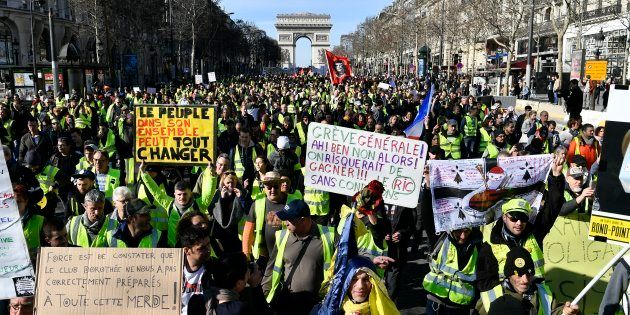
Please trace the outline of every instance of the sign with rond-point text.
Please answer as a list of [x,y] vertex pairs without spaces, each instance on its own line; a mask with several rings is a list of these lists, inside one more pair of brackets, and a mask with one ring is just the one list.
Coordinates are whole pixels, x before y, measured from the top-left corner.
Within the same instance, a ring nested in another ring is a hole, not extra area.
[[179,314],[181,307],[182,267],[182,249],[170,248],[140,249],[132,248],[61,248],[43,247],[38,258],[36,297],[36,314],[137,314],[141,313],[152,314]]
[[135,146],[135,158],[139,161],[144,161],[150,163],[162,163],[196,165],[205,165],[213,158],[216,134],[215,129],[215,107],[205,106],[137,105],[135,109],[135,125],[136,129]]
[[422,174],[426,158],[427,146],[425,142],[400,137],[317,123],[309,123],[307,142],[305,186],[321,190],[351,196],[359,191],[372,180],[378,180],[384,185],[385,191],[382,197],[386,203],[407,207],[416,207],[421,187]]

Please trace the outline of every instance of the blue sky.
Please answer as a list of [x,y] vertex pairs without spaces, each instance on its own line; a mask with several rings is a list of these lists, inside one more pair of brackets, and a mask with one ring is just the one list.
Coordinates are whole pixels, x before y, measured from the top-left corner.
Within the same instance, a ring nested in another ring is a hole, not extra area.
[[[385,7],[391,4],[392,0],[266,0],[222,0],[219,4],[227,12],[234,12],[232,19],[240,19],[252,22],[267,33],[272,38],[277,39],[277,33],[274,26],[276,15],[282,13],[301,13],[305,12],[331,15],[333,26],[331,30],[331,46],[339,45],[340,36],[354,31],[357,25],[370,16],[375,16]],[[296,62],[298,66],[305,66],[310,64],[310,44],[308,40],[300,39],[297,44]]]

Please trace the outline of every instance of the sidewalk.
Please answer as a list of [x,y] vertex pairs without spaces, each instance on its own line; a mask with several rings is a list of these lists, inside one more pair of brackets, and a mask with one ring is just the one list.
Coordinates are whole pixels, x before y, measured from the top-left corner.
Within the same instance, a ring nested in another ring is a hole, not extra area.
[[[516,102],[516,106],[515,110],[519,113],[523,113],[525,106],[529,105],[540,114],[541,111],[547,111],[549,114],[549,119],[556,121],[560,125],[566,124],[566,120],[565,118],[566,114],[565,110],[564,105],[554,105],[548,101],[547,95],[537,94],[539,95],[534,95],[528,100],[524,100],[518,99]],[[603,111],[603,98],[600,97],[599,102],[595,104],[595,111]]]

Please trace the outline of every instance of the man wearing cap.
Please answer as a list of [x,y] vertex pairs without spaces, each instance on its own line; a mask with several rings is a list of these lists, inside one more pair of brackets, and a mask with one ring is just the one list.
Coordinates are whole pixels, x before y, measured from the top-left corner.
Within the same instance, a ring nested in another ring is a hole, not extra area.
[[83,206],[85,210],[83,214],[72,216],[66,225],[66,230],[69,234],[68,240],[70,244],[82,247],[100,247],[104,244],[109,218],[105,216],[104,210],[105,204],[105,199],[103,193],[92,188],[85,196]]
[[458,122],[454,119],[450,119],[447,124],[447,130],[439,133],[439,142],[440,146],[445,152],[445,159],[452,159],[454,160],[461,159],[462,141],[462,135],[458,132],[457,128]]
[[93,155],[98,149],[97,145],[91,140],[89,140],[84,143],[83,150],[84,156],[80,158],[78,163],[76,164],[75,169],[75,170],[92,169],[94,165]]
[[75,172],[76,166],[79,163],[80,157],[76,152],[72,150],[72,143],[70,138],[66,137],[62,137],[57,140],[57,148],[54,153],[50,158],[50,165],[58,168],[66,174],[72,174]]
[[584,185],[587,179],[588,175],[585,168],[578,166],[573,166],[569,168],[565,177],[566,182],[564,192],[564,203],[560,211],[560,215],[565,216],[577,211],[577,213],[584,213],[591,214],[593,200],[595,189]]
[[185,212],[192,209],[208,214],[208,207],[216,190],[211,187],[217,187],[216,177],[212,176],[205,176],[202,185],[202,193],[200,197],[194,198],[190,185],[187,181],[180,181],[175,184],[174,189],[174,197],[170,197],[164,190],[160,188],[156,182],[146,171],[147,167],[143,161],[140,166],[140,170],[139,177],[146,187],[149,193],[154,197],[154,201],[158,206],[153,213],[155,221],[167,222],[167,233],[168,245],[172,247],[176,245],[176,232],[177,224]]
[[[88,192],[96,188],[94,184],[96,179],[95,174],[89,170],[79,170],[71,176],[74,184],[69,193],[65,207],[65,213],[67,218],[81,215],[85,212],[84,203],[84,198]],[[112,203],[106,199],[104,207],[104,212],[107,214],[113,211]]]
[[117,229],[108,231],[105,235],[106,247],[129,248],[159,248],[168,247],[166,235],[151,226],[151,207],[139,199],[131,199],[125,206],[125,221],[118,225]]
[[482,315],[526,314],[565,315],[576,315],[580,314],[578,305],[571,305],[568,301],[563,305],[558,305],[557,301],[553,298],[553,293],[543,279],[537,279],[535,276],[535,265],[530,254],[525,248],[519,247],[515,247],[507,253],[504,271],[505,279],[497,289],[498,298],[493,301],[489,301],[482,296],[477,305],[477,311]]
[[528,201],[521,199],[511,199],[502,204],[502,217],[496,221],[492,227],[490,235],[480,249],[477,266],[477,273],[478,287],[482,297],[492,301],[498,297],[495,290],[503,280],[504,268],[506,261],[506,256],[510,249],[517,247],[523,247],[531,253],[535,267],[535,276],[542,279],[545,274],[544,269],[543,240],[551,229],[558,215],[563,202],[562,193],[564,182],[562,171],[564,159],[561,155],[556,155],[552,162],[551,169],[552,173],[548,178],[548,193],[543,208],[539,210],[535,218],[530,221],[532,209]]
[[324,278],[324,273],[329,267],[334,250],[334,228],[317,225],[310,217],[310,210],[305,202],[301,200],[293,200],[281,210],[275,213],[278,219],[286,223],[287,228],[275,232],[275,242],[262,284],[267,301],[278,314],[307,314],[317,302],[320,286]]
[[288,195],[280,190],[282,182],[281,175],[277,172],[267,172],[262,180],[265,196],[260,195],[254,202],[251,207],[245,223],[243,235],[243,252],[249,257],[251,254],[255,260],[260,260],[260,265],[265,265],[270,251],[273,247],[275,243],[275,232],[282,229],[282,223],[275,213],[283,209],[286,204],[294,199],[294,195]]

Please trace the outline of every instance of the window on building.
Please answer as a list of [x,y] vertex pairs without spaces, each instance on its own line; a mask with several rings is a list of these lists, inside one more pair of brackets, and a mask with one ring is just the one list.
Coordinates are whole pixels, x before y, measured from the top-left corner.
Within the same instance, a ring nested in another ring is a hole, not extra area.
[[10,28],[4,23],[0,22],[0,65],[12,65],[17,63],[15,61],[17,53],[17,43],[18,42],[14,43],[12,34]]
[[550,21],[551,19],[551,10],[553,9],[549,8],[546,8],[544,12],[544,21]]

